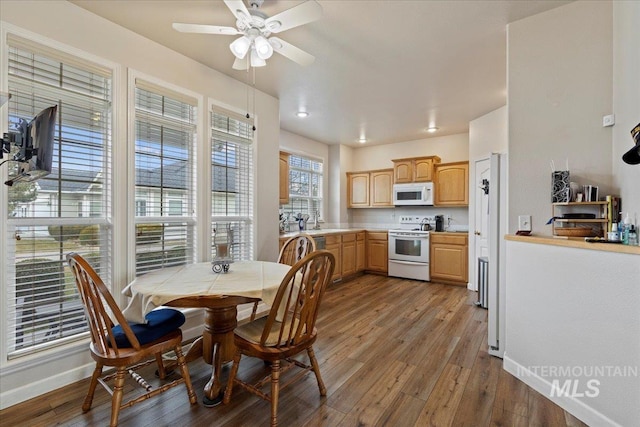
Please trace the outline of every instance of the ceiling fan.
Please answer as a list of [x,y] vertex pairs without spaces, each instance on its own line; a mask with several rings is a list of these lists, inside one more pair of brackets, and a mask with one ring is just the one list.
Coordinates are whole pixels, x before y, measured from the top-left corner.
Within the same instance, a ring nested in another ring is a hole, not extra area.
[[224,0],[225,4],[236,18],[236,28],[230,27],[201,24],[173,23],[173,28],[178,31],[188,33],[199,33],[225,35],[242,35],[230,44],[230,49],[236,58],[232,69],[245,70],[250,67],[260,67],[266,65],[266,59],[270,58],[274,51],[303,66],[310,65],[315,60],[314,56],[279,38],[271,35],[317,20],[322,16],[322,7],[314,0],[309,0],[271,17],[269,17],[258,9],[265,0],[248,0],[252,9],[247,9],[242,0]]

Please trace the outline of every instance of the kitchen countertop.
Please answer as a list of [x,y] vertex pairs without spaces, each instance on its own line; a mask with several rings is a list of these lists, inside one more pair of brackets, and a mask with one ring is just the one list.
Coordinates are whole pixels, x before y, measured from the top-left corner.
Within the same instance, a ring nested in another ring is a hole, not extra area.
[[506,235],[504,240],[538,244],[543,244],[557,246],[569,247],[592,250],[632,254],[640,255],[640,246],[632,246],[620,244],[604,243],[593,243],[585,242],[583,238],[555,238],[551,236],[528,236]]
[[298,235],[303,232],[312,236],[319,236],[333,234],[353,233],[367,231],[375,231],[386,232],[386,229],[375,230],[358,228],[349,228],[347,229],[325,229],[297,231],[288,232],[279,234],[279,238],[290,238]]

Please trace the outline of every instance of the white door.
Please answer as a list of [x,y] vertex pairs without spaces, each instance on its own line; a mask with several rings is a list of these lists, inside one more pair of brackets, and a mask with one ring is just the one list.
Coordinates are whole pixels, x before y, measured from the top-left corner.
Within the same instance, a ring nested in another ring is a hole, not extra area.
[[[477,259],[481,257],[489,257],[489,193],[491,185],[490,180],[490,159],[484,159],[475,162],[475,182],[474,180],[476,194],[475,213],[475,251],[476,257],[474,264],[474,270],[475,272],[474,281],[477,282],[478,272],[478,264]],[[477,289],[479,284],[475,283]]]

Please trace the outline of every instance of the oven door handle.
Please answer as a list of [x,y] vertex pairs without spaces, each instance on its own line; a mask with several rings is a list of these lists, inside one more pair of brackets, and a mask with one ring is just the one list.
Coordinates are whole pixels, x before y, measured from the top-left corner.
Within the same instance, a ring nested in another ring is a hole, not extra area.
[[408,261],[403,261],[399,260],[389,259],[389,262],[400,264],[408,265],[423,264],[428,264],[428,262],[424,262]]
[[406,238],[408,237],[414,239],[423,239],[428,240],[430,236],[426,235],[407,234],[403,234],[389,233],[389,237],[398,238]]

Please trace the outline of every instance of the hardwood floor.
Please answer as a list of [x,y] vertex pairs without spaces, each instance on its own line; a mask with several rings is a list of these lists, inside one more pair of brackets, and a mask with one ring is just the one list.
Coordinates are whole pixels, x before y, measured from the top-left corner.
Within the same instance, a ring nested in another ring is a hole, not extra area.
[[[573,427],[584,424],[502,369],[502,361],[486,353],[487,311],[473,305],[477,294],[461,287],[366,275],[343,284],[332,285],[326,292],[318,320],[319,337],[314,347],[327,390],[327,397],[320,397],[313,373],[281,392],[278,419],[280,426],[559,426]],[[200,360],[188,365],[200,404],[190,407],[184,387],[177,387],[151,400],[121,411],[120,426],[249,426],[268,425],[270,404],[236,387],[230,404],[207,409],[201,405],[203,388],[210,375],[210,367]],[[110,396],[98,386],[92,410],[83,415],[81,407],[88,385],[85,380],[1,411],[2,426],[63,426],[107,425],[110,412]],[[260,360],[243,359],[238,376],[260,376],[266,368]],[[229,374],[226,365],[223,380]]]

